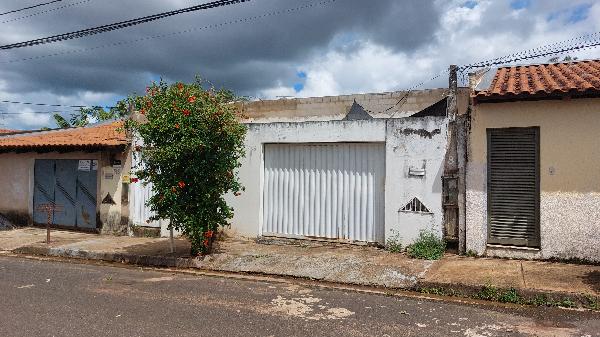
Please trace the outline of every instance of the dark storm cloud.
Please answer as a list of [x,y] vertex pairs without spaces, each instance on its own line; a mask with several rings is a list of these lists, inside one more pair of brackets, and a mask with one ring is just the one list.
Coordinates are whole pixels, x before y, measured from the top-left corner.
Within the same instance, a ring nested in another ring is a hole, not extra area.
[[[336,36],[345,35],[357,39],[368,39],[400,51],[409,51],[430,42],[439,24],[439,14],[432,0],[338,0],[332,3],[281,15],[276,15],[246,23],[235,24],[137,43],[16,63],[0,64],[0,79],[11,81],[7,91],[16,93],[46,91],[64,95],[86,90],[124,95],[130,92],[141,90],[152,77],[161,76],[169,80],[191,80],[198,73],[218,85],[225,85],[245,94],[251,94],[280,83],[289,83],[295,79],[298,63],[334,47],[332,42]],[[316,0],[254,0],[248,3],[178,16],[141,26],[72,41],[0,53],[0,62],[22,58],[93,47],[115,42],[125,41],[201,27],[320,2]],[[1,24],[0,42],[5,43],[25,40],[104,24],[197,4],[197,1],[119,0],[92,0],[80,5],[17,21]],[[37,1],[5,0],[0,4],[0,11],[23,7]],[[29,12],[20,15],[2,16],[0,21],[13,19]],[[78,2],[74,0],[62,3]]]

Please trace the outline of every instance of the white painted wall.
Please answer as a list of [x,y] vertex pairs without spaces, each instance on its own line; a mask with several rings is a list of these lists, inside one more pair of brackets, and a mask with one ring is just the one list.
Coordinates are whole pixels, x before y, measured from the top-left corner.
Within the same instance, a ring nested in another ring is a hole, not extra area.
[[[246,155],[239,170],[239,177],[246,190],[240,197],[227,196],[227,200],[235,208],[235,215],[232,221],[232,229],[239,234],[250,237],[262,236],[263,193],[264,143],[323,143],[346,142],[377,142],[386,144],[385,224],[386,240],[393,229],[401,234],[404,245],[412,242],[421,229],[432,228],[442,236],[441,175],[446,148],[447,130],[447,119],[439,117],[427,117],[425,118],[379,119],[355,121],[329,121],[317,122],[249,124],[246,140]],[[418,197],[428,207],[432,214],[409,214],[398,211],[414,197]],[[410,177],[407,170],[411,167],[425,167],[425,177]]]
[[[400,234],[401,241],[403,245],[411,244],[422,229],[430,229],[442,236],[442,222],[443,218],[442,201],[442,176],[447,143],[447,123],[445,118],[428,118],[407,118],[390,120],[387,127],[386,166],[386,238],[391,237],[393,231]],[[402,208],[416,196],[429,209],[430,213],[423,214],[402,212]],[[424,169],[426,175],[422,176],[409,175],[410,168],[417,169]]]
[[314,143],[353,142],[385,142],[386,120],[371,120],[369,121],[340,121],[318,122],[288,123],[249,124],[246,139],[246,155],[239,170],[239,178],[246,190],[240,197],[228,196],[227,200],[235,210],[232,222],[232,229],[240,234],[245,236],[254,237],[262,235],[262,217],[263,211],[262,199],[263,193],[264,143]]

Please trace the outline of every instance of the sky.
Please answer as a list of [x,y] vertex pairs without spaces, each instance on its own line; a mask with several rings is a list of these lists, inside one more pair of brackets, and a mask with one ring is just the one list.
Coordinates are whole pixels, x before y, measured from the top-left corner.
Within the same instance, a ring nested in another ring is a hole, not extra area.
[[[246,3],[180,15],[130,28],[79,39],[19,49],[0,51],[0,100],[69,105],[110,106],[130,94],[143,93],[146,86],[156,80],[191,82],[198,75],[217,86],[232,89],[237,95],[260,99],[276,99],[282,97],[305,97],[402,90],[441,74],[451,64],[461,65],[489,59],[586,34],[600,31],[600,0],[259,0],[253,0]],[[53,4],[7,15],[0,15],[0,45],[69,32],[195,5],[209,0],[64,0]],[[57,110],[66,117],[74,110],[0,103],[0,128],[31,129],[56,126],[48,112]],[[0,13],[40,3],[46,0],[1,0]],[[600,48],[569,54],[580,59],[600,58]],[[447,76],[443,75],[423,84],[422,88],[447,87]],[[547,62],[549,57],[529,62]]]

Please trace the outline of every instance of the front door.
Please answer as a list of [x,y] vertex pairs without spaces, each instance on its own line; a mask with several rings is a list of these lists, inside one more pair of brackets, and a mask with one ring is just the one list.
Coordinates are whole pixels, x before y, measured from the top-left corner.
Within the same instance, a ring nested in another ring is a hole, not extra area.
[[515,128],[487,129],[488,152],[488,243],[495,244],[534,247],[540,247],[540,180],[539,157],[539,128],[534,127],[530,128]]

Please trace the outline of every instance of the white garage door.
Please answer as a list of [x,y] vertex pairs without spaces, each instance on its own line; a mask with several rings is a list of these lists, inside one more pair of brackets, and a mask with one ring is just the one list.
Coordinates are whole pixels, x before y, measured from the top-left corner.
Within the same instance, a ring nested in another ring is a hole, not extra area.
[[312,237],[383,243],[384,231],[384,190],[385,152],[384,145],[379,143],[335,143],[331,144],[265,144],[264,203],[263,235],[272,236]]

